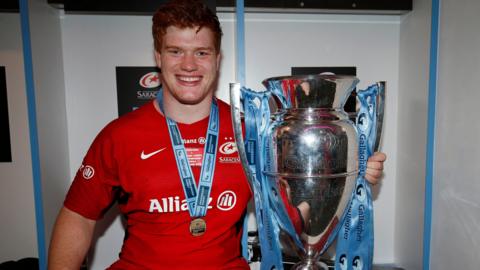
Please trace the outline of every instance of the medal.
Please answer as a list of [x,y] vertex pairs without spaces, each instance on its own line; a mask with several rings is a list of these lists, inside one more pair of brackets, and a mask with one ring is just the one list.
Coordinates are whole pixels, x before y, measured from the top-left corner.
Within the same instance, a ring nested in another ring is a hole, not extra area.
[[[215,166],[219,133],[219,111],[216,99],[212,99],[206,138],[198,188],[195,181],[188,157],[177,123],[165,115],[167,125],[178,171],[184,192],[188,207],[189,213],[192,219],[189,227],[190,233],[194,236],[200,236],[204,234],[206,230],[206,223],[204,219],[200,218],[205,216],[207,212],[209,198],[213,181],[213,177]],[[157,95],[157,102],[162,112],[163,110],[163,89]]]
[[193,236],[200,236],[204,234],[206,230],[206,221],[201,218],[195,218],[197,219],[193,219],[190,223],[190,228],[189,226],[190,232]]

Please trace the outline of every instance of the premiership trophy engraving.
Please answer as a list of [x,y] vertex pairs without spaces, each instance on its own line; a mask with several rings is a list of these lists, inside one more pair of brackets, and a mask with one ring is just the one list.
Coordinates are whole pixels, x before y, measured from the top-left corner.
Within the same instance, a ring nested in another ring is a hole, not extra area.
[[[343,221],[354,190],[359,172],[359,146],[356,126],[349,119],[343,109],[344,103],[355,87],[359,80],[353,76],[321,75],[306,75],[269,78],[263,81],[268,91],[258,92],[242,87],[238,84],[230,84],[232,116],[238,151],[254,196],[262,257],[262,269],[283,269],[280,253],[299,257],[301,261],[291,269],[326,269],[324,264],[319,261],[319,257],[333,241]],[[243,108],[245,120],[245,133],[242,129],[240,108]],[[384,84],[379,82],[376,86],[383,94]],[[380,107],[383,113],[383,100]]]

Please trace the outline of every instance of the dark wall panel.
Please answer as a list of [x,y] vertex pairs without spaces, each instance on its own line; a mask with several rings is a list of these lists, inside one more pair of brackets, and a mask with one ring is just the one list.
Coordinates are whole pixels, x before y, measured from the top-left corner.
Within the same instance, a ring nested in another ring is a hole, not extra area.
[[0,66],[0,162],[12,162],[11,150],[10,131],[9,124],[8,103],[7,99],[6,76],[5,67]]
[[[386,0],[364,0],[360,1],[356,0],[245,0],[244,3],[246,12],[255,11],[278,12],[317,12],[360,13],[403,13],[412,10],[412,0],[384,1]],[[128,14],[153,14],[157,7],[168,0],[73,0],[47,0],[50,4],[64,9],[67,13],[70,13]],[[236,0],[203,0],[212,10],[233,11],[236,4]]]

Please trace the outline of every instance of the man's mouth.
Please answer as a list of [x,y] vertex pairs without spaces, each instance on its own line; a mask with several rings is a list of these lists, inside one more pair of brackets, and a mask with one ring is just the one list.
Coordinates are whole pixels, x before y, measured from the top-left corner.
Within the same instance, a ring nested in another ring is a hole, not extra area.
[[195,83],[200,81],[202,77],[200,76],[177,76],[177,78],[180,82],[185,83]]

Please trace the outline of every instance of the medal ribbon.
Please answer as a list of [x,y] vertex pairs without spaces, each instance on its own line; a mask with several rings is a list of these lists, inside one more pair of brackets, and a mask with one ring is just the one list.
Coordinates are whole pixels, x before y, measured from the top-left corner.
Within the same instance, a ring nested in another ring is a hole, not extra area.
[[360,109],[357,118],[357,126],[359,142],[359,174],[357,178],[356,183],[344,221],[338,235],[337,242],[335,265],[335,269],[346,270],[360,270],[364,269],[368,270],[372,269],[374,240],[373,223],[373,208],[370,185],[365,179],[366,166],[368,158],[373,154],[376,135],[377,116],[376,112],[377,104],[376,97],[380,91],[377,84],[375,84],[362,91],[358,91],[357,95],[360,102]]
[[[194,177],[183,142],[178,125],[164,113],[166,119],[177,167],[181,180],[189,211],[191,217],[201,217],[206,215],[208,203],[213,182],[213,177],[215,166],[219,132],[219,113],[216,99],[212,99],[212,102],[206,138],[206,143],[204,149],[202,164],[198,189],[197,188]],[[157,102],[163,112],[163,88],[157,93]]]

